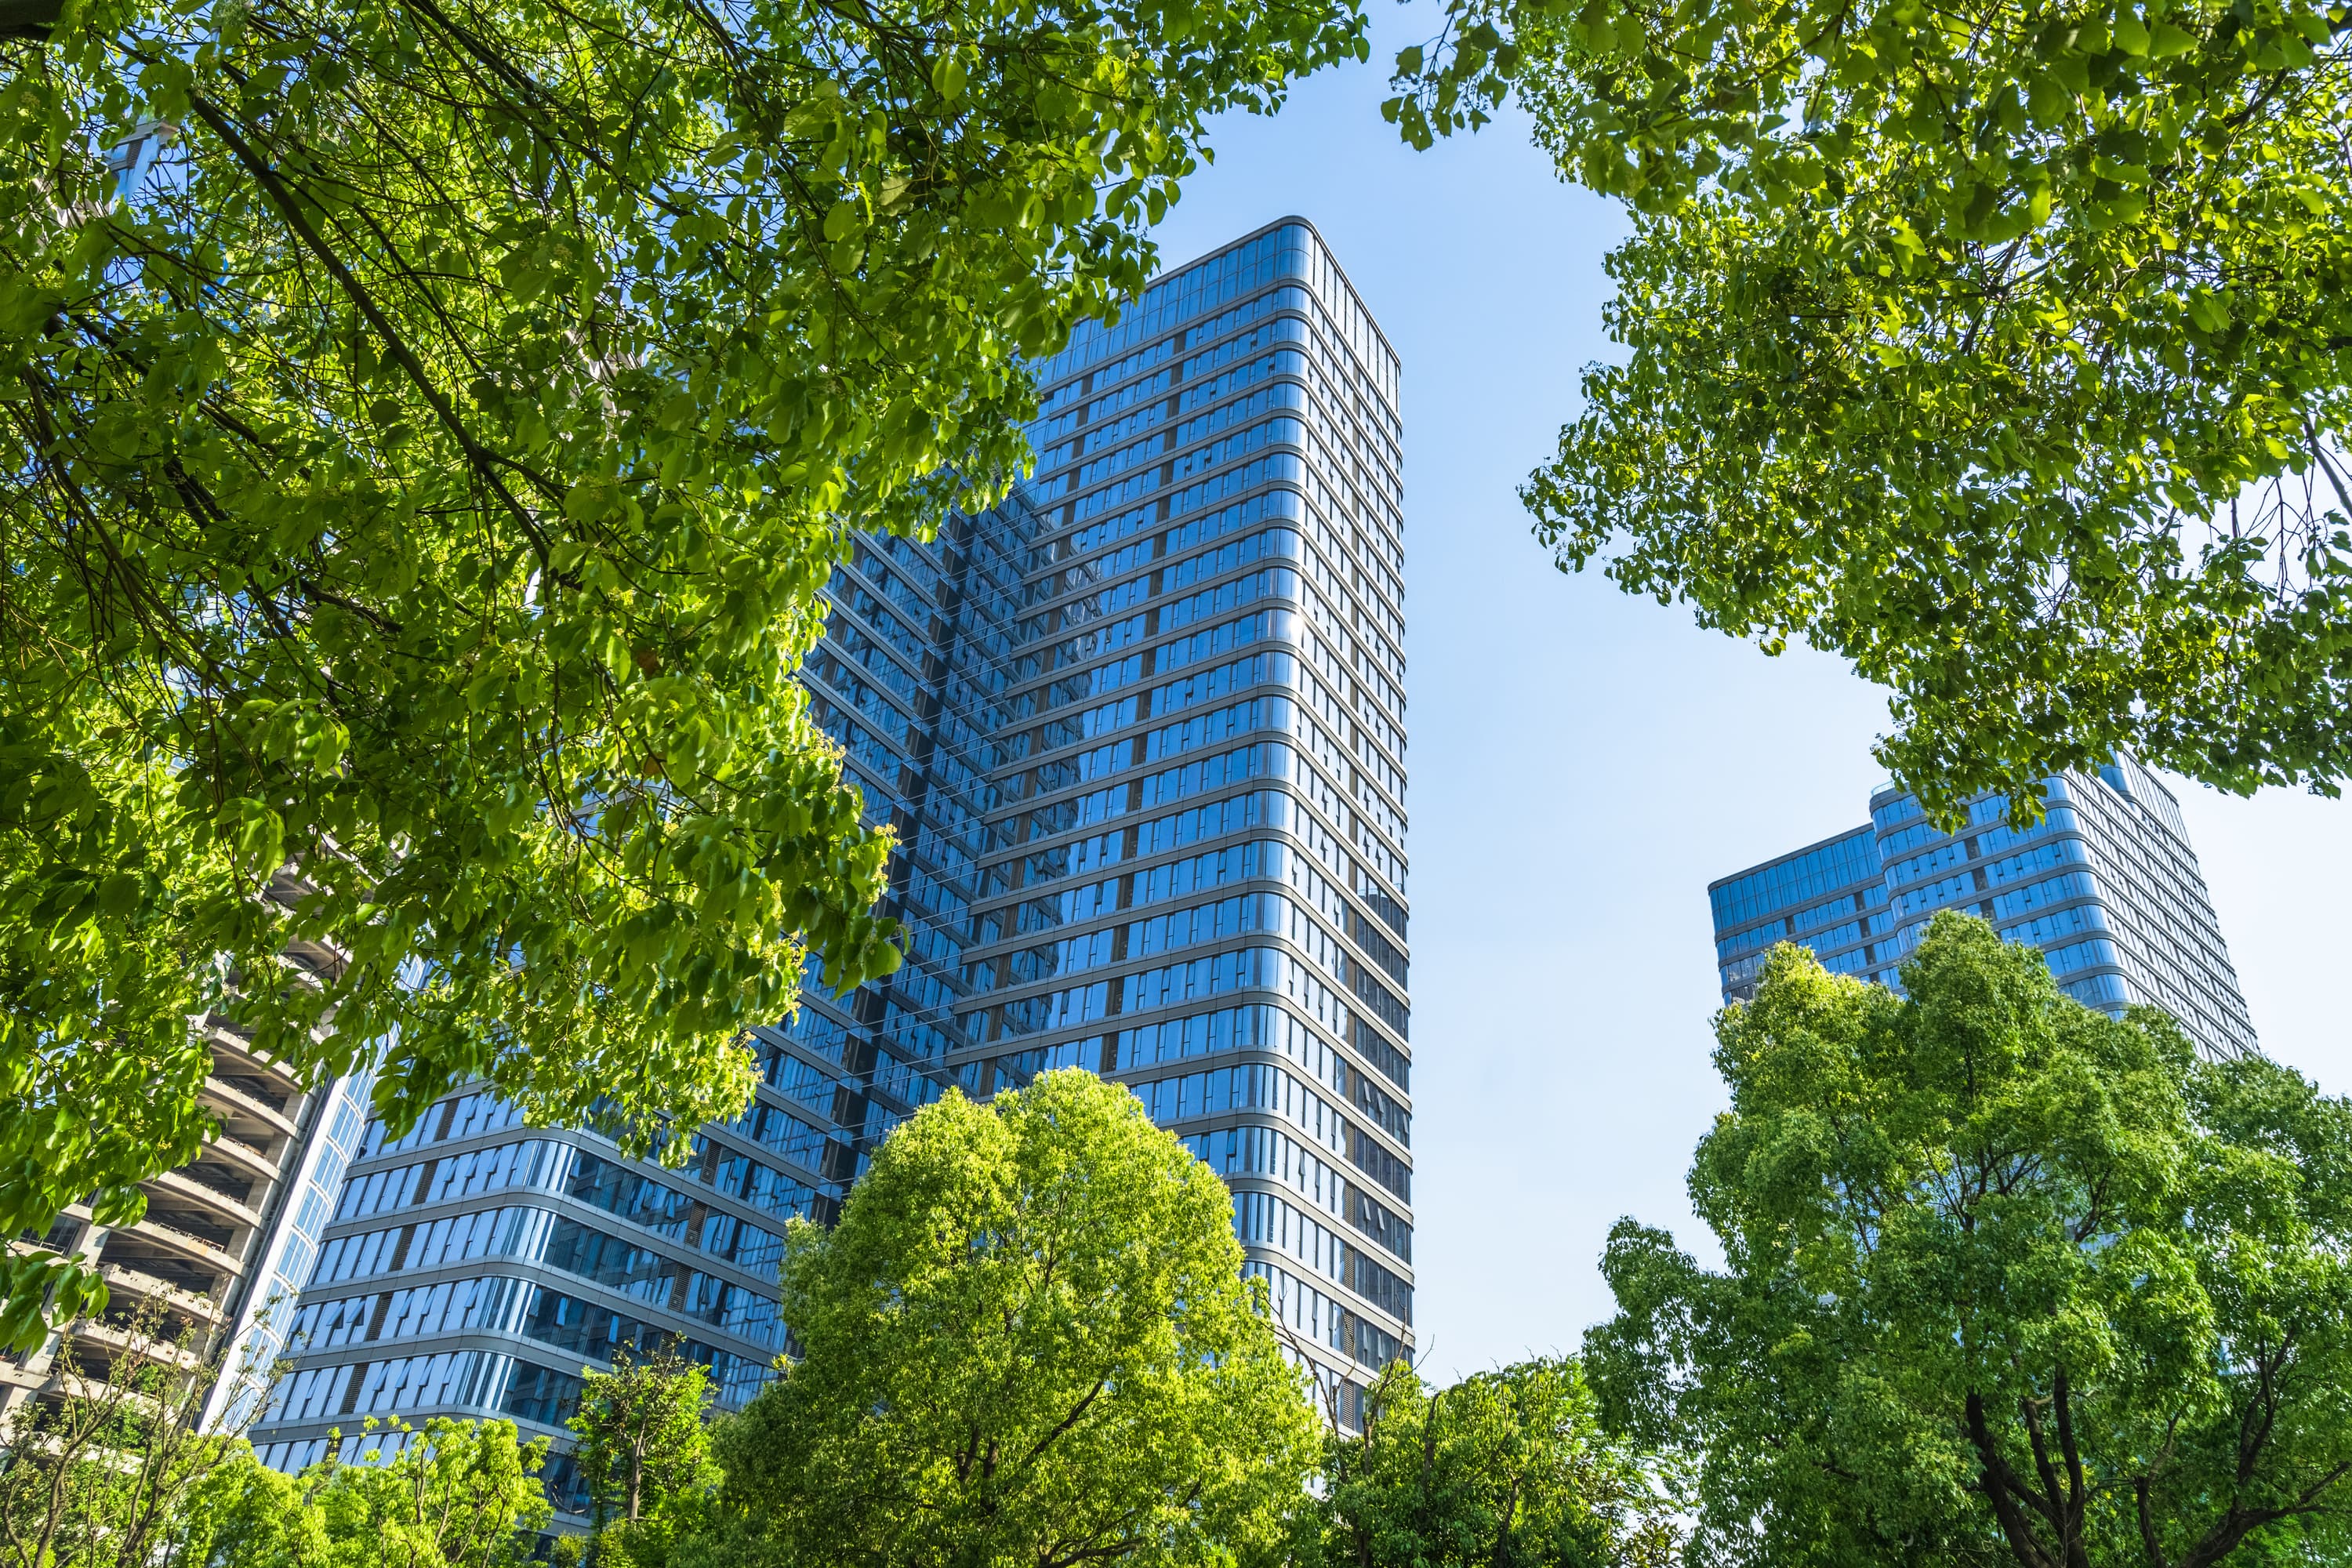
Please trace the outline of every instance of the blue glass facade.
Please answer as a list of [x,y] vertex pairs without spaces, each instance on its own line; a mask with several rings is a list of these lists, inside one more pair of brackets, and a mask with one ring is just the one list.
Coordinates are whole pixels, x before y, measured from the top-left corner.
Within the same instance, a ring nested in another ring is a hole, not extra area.
[[297,1181],[280,1201],[285,1206],[279,1221],[269,1228],[256,1273],[256,1281],[231,1331],[226,1374],[212,1389],[205,1419],[206,1426],[245,1426],[258,1414],[257,1406],[272,1368],[287,1352],[298,1300],[315,1266],[320,1246],[364,1131],[371,1079],[365,1073],[342,1076],[329,1087],[319,1123],[303,1153]]
[[1967,826],[1948,834],[1927,822],[1916,798],[1889,785],[1873,795],[1871,824],[1710,885],[1719,969],[1727,1002],[1750,996],[1765,954],[1781,940],[1809,945],[1830,969],[1899,987],[1897,969],[1937,911],[1954,910],[1985,918],[2007,940],[2038,946],[2064,992],[2089,1005],[2115,1011],[2136,1002],[2163,1006],[2209,1054],[2235,1057],[2259,1047],[2177,804],[2165,785],[2125,756],[2092,774],[2069,774],[2046,782],[2044,819],[2029,829],[2009,825],[2006,797],[1987,795],[1969,803]]
[[[1250,1271],[1265,1278],[1294,1347],[1347,1410],[1372,1372],[1412,1344],[1398,363],[1317,235],[1291,220],[1168,276],[1113,328],[1087,330],[1038,371],[1037,471],[1004,507],[953,521],[936,542],[864,538],[831,584],[827,637],[805,669],[814,704],[875,819],[898,829],[886,909],[908,925],[908,963],[838,1004],[811,988],[792,1020],[756,1032],[762,1079],[744,1117],[702,1130],[682,1173],[624,1162],[592,1134],[522,1128],[510,1109],[479,1094],[453,1095],[397,1142],[373,1126],[352,1165],[292,1327],[300,1358],[254,1436],[271,1464],[300,1465],[369,1415],[500,1413],[560,1439],[583,1367],[624,1343],[680,1336],[732,1406],[749,1397],[790,1341],[773,1309],[773,1260],[782,1217],[829,1218],[877,1140],[950,1084],[979,1096],[1064,1065],[1117,1077],[1229,1181]],[[577,1502],[561,1460],[553,1489]]]
[[982,1056],[963,1080],[982,1090],[1055,1065],[1080,1065],[1119,1079],[1229,1181],[1250,1271],[1265,1279],[1294,1346],[1339,1401],[1412,1342],[1399,370],[1395,356],[1313,229],[1291,220],[1174,273],[1115,328],[1086,331],[1041,371],[1034,501],[1042,516],[1029,574],[1010,765],[1001,775],[995,839],[1010,850],[983,868],[960,1015]]

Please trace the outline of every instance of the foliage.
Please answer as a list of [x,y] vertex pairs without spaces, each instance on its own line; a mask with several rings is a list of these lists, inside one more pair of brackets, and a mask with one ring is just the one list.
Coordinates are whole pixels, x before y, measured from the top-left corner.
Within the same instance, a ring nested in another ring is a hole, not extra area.
[[0,1568],[173,1568],[183,1512],[215,1472],[247,1451],[236,1429],[199,1430],[216,1374],[201,1356],[202,1338],[192,1324],[169,1332],[161,1303],[143,1300],[129,1311],[75,1324],[49,1357],[56,1394],[23,1403],[0,1420]]
[[1674,1562],[1677,1541],[1661,1477],[1652,1466],[1602,1432],[1580,1367],[1570,1359],[1525,1362],[1432,1391],[1406,1362],[1391,1363],[1368,1392],[1363,1432],[1329,1445],[1319,1497],[1309,1510],[1316,1536],[1309,1560],[1369,1568],[1661,1568]]
[[[47,37],[0,37],[0,1096],[24,1109],[0,1133],[0,1227],[14,1235],[94,1192],[101,1224],[136,1215],[139,1179],[189,1159],[209,1124],[192,1097],[205,1065],[183,1020],[214,1009],[268,1054],[317,1079],[383,1045],[376,1108],[397,1128],[455,1082],[481,1076],[541,1121],[598,1121],[640,1150],[748,1099],[740,1027],[790,1008],[806,945],[838,988],[896,965],[890,925],[870,916],[887,856],[793,677],[820,625],[820,590],[851,529],[926,530],[958,496],[979,505],[1023,466],[1033,392],[1019,365],[1144,282],[1155,222],[1198,158],[1208,114],[1275,106],[1290,77],[1363,48],[1348,0],[973,0],[841,5],[827,0],[79,0]],[[120,197],[105,150],[145,148],[140,195]],[[323,984],[278,977],[289,947],[328,958]],[[44,1268],[11,1269],[18,1332]]]
[[1647,1443],[1679,1442],[1700,1457],[1695,1562],[1789,1565],[1956,1563],[2170,1568],[2343,1562],[2352,1542],[2352,1108],[2265,1059],[2200,1061],[2169,1019],[2146,1008],[2112,1019],[2062,995],[2034,950],[2003,944],[1983,922],[1944,914],[1901,972],[1907,996],[1827,973],[1801,948],[1775,950],[1753,1004],[1723,1012],[1716,1057],[1733,1103],[1699,1145],[1690,1179],[1694,1205],[1723,1247],[1725,1271],[1704,1269],[1662,1233],[1621,1221],[1603,1262],[1620,1312],[1586,1339],[1587,1364],[1611,1419]]
[[568,1423],[576,1436],[572,1458],[590,1497],[597,1568],[655,1568],[667,1561],[677,1530],[700,1519],[703,1501],[719,1482],[705,1410],[709,1397],[707,1368],[682,1359],[673,1346],[661,1346],[641,1360],[624,1349],[615,1354],[610,1373],[586,1371],[578,1412]]
[[979,1106],[952,1091],[892,1131],[829,1233],[796,1221],[787,1238],[782,1310],[806,1352],[717,1435],[726,1477],[710,1561],[757,1565],[823,1561],[849,1568],[1210,1563],[1275,1542],[1313,1463],[1316,1423],[1300,1375],[1285,1363],[1257,1283],[1243,1279],[1227,1190],[1121,1087],[1066,1069]]
[[1522,494],[1566,569],[1601,559],[1627,591],[1692,603],[1702,623],[1778,647],[1791,636],[1840,653],[1894,690],[1900,729],[1880,754],[1940,815],[1983,788],[2030,800],[2035,780],[2130,748],[2147,760],[2234,792],[2302,780],[2328,794],[2352,767],[2352,468],[2343,455],[2352,397],[2352,9],[2334,0],[1983,0],[1940,9],[1906,1],[1449,0],[1446,36],[1402,58],[1391,114],[1416,142],[1475,123],[1514,91],[1565,175],[1634,205],[1633,237],[1608,263],[1620,289],[1607,321],[1626,359],[1587,372],[1584,407]]
[[544,1437],[521,1444],[512,1422],[434,1419],[419,1433],[398,1422],[379,1431],[372,1419],[353,1447],[362,1452],[354,1463],[331,1458],[292,1478],[267,1469],[248,1454],[214,1477],[190,1507],[179,1560],[190,1567],[213,1563],[251,1568],[516,1568],[530,1559],[535,1536],[552,1516],[538,1475],[549,1447]]

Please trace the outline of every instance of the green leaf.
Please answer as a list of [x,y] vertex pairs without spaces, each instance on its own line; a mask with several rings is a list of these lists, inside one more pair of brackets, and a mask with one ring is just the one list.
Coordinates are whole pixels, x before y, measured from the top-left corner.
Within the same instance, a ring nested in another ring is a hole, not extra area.
[[[2274,1381],[2264,1349],[2341,1313],[2340,1206],[2352,1190],[2352,1106],[2265,1059],[2200,1060],[2173,1021],[2151,1007],[2112,1018],[2063,994],[2035,948],[2005,942],[1984,921],[1940,913],[1902,969],[1902,993],[1831,974],[1793,942],[1771,950],[1752,1000],[1717,1016],[1716,1061],[1731,1106],[1698,1144],[1689,1185],[1725,1264],[1705,1268],[1663,1232],[1620,1221],[1601,1261],[1617,1315],[1586,1334],[1587,1367],[1614,1430],[1653,1441],[1702,1429],[1692,1556],[1738,1550],[1761,1561],[1880,1562],[1891,1510],[1937,1560],[2007,1555],[2010,1541],[2065,1512],[2055,1467],[2016,1471],[2033,1524],[2015,1528],[1973,1484],[1916,1487],[1924,1454],[1969,1477],[1986,1454],[2030,1456],[2058,1429],[2082,1475],[2135,1473],[2150,1430],[2167,1435],[2176,1483],[2145,1488],[2131,1509],[2084,1512],[2076,1542],[2084,1561],[2142,1561],[2147,1539],[2195,1541],[2233,1527],[2236,1487],[2352,1465],[2352,1433],[2322,1414],[2352,1365],[2352,1347],[2330,1339],[2290,1391]],[[2352,1544],[2352,1529],[2335,1520],[2284,1548],[2330,1560]],[[2241,1413],[2255,1404],[2278,1418],[2249,1429]],[[1789,1463],[1834,1444],[1838,1464]]]
[[285,862],[285,823],[280,815],[263,802],[247,797],[229,802],[229,828],[238,858],[248,872],[265,875],[276,869]]
[[[2352,676],[2329,650],[2352,644],[2351,552],[2326,542],[2267,579],[2236,544],[2189,545],[2260,494],[2295,537],[2331,542],[2332,488],[2312,454],[2352,441],[2352,374],[2307,345],[2352,340],[2352,299],[2338,286],[2352,202],[2341,165],[2340,61],[2301,55],[2315,34],[2241,0],[2106,15],[1850,9],[1819,0],[1777,8],[1687,6],[1633,15],[1591,0],[1574,13],[1454,9],[1423,64],[1427,98],[1400,96],[1383,113],[1412,146],[1476,125],[1493,105],[1486,65],[1516,48],[1517,106],[1562,176],[1628,203],[1629,239],[1609,257],[1618,368],[1590,374],[1556,457],[1523,488],[1539,541],[1570,570],[1598,562],[1620,586],[1772,649],[1797,638],[1840,654],[1892,693],[1895,725],[1878,754],[1939,811],[1990,791],[2030,798],[2042,778],[2110,759],[2120,748],[2234,794],[2285,784],[2333,792],[2352,772]],[[2185,306],[2198,289],[2260,278],[2265,297]],[[1627,53],[1602,58],[1603,27],[1643,36]],[[2216,88],[2242,70],[2262,78],[2260,91]],[[2050,584],[2098,584],[2095,595],[2052,594]]]

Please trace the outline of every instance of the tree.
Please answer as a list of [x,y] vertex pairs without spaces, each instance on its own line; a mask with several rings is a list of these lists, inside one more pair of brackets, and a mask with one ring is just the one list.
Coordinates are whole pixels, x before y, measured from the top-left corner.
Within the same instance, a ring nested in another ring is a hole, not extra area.
[[805,1352],[717,1434],[725,1480],[711,1561],[759,1564],[824,1562],[862,1568],[1019,1563],[1026,1568],[1213,1563],[1276,1541],[1314,1461],[1316,1424],[1300,1373],[1286,1364],[1258,1282],[1244,1280],[1227,1190],[1123,1089],[1070,1068],[979,1106],[952,1091],[892,1131],[829,1233],[798,1221],[787,1235],[782,1309]]
[[1982,789],[2032,801],[2039,778],[2105,760],[2119,747],[2228,791],[2303,781],[2329,795],[2352,768],[2352,146],[2351,10],[2334,0],[1983,0],[1937,9],[1901,0],[1780,0],[1764,5],[1452,0],[1437,47],[1404,52],[1391,112],[1417,142],[1475,122],[1514,90],[1565,174],[1636,208],[1633,237],[1608,263],[1620,291],[1607,316],[1625,362],[1588,371],[1584,409],[1522,493],[1564,569],[1601,561],[1627,591],[1691,603],[1702,623],[1778,647],[1801,637],[1893,688],[1899,728],[1879,755],[1939,814]]
[[1367,1568],[1661,1568],[1675,1562],[1676,1534],[1656,1468],[1601,1431],[1592,1394],[1574,1360],[1552,1359],[1522,1363],[1432,1391],[1406,1362],[1391,1363],[1368,1392],[1363,1431],[1330,1444],[1319,1498],[1309,1512],[1316,1536],[1309,1560]]
[[1610,1419],[1643,1442],[1678,1442],[1700,1458],[1695,1562],[1831,1565],[1956,1563],[2167,1568],[2343,1561],[2352,1543],[2352,1110],[2269,1060],[2200,1061],[2170,1019],[2146,1008],[2112,1019],[2059,994],[2036,951],[2003,944],[1983,922],[1940,914],[1901,973],[1906,994],[1826,974],[1801,948],[1773,952],[1754,1001],[1719,1016],[1716,1058],[1733,1103],[1699,1145],[1690,1180],[1694,1205],[1721,1243],[1726,1268],[1704,1269],[1662,1233],[1621,1221],[1603,1261],[1620,1310],[1586,1340],[1587,1363]]
[[359,1446],[372,1452],[349,1464],[331,1457],[292,1478],[267,1469],[249,1455],[220,1471],[187,1510],[174,1563],[192,1568],[216,1563],[238,1568],[515,1568],[530,1560],[535,1537],[553,1517],[538,1476],[549,1447],[544,1437],[522,1444],[512,1422],[433,1419],[420,1434],[398,1421],[381,1430],[370,1419]]
[[[512,1423],[432,1421],[421,1435],[398,1422],[379,1433],[372,1419],[358,1447],[373,1450],[362,1463],[329,1458],[293,1478],[263,1468],[237,1429],[200,1429],[216,1369],[197,1355],[194,1331],[163,1336],[159,1306],[148,1301],[113,1323],[81,1326],[81,1338],[114,1352],[102,1370],[70,1338],[58,1353],[54,1395],[19,1406],[0,1427],[0,1568],[493,1568],[525,1562],[534,1535],[552,1517],[539,1479],[548,1443],[521,1444]],[[230,1407],[258,1410],[261,1399],[237,1399]]]
[[679,1525],[699,1518],[699,1504],[719,1481],[706,1418],[709,1395],[707,1369],[679,1357],[674,1346],[663,1346],[639,1360],[624,1349],[615,1353],[611,1373],[586,1372],[578,1413],[568,1422],[576,1437],[572,1457],[590,1498],[598,1568],[650,1568],[666,1562]]
[[[1153,254],[1145,237],[1199,157],[1209,114],[1274,108],[1291,77],[1363,48],[1349,1],[896,1],[485,0],[81,0],[0,27],[0,1228],[14,1236],[93,1194],[101,1225],[136,1217],[140,1180],[189,1159],[212,1125],[194,1099],[210,1060],[185,1021],[206,1013],[313,1079],[380,1051],[375,1108],[396,1129],[455,1083],[482,1077],[539,1121],[600,1123],[637,1151],[745,1101],[752,1080],[740,1030],[790,1007],[806,951],[841,989],[897,964],[890,924],[871,916],[887,853],[794,679],[820,625],[820,589],[854,529],[927,531],[950,502],[984,505],[1030,458],[1020,427],[1034,399],[1021,365],[1142,286]],[[31,1252],[7,1264],[8,1333],[30,1339],[45,1291],[95,1302],[94,1277]],[[325,960],[318,984],[282,968],[289,949]]]
[[[218,1471],[248,1454],[237,1426],[202,1430],[202,1418],[219,1370],[204,1357],[204,1339],[193,1323],[171,1332],[162,1303],[150,1299],[104,1320],[74,1324],[50,1357],[50,1387],[0,1417],[0,1568],[143,1568],[173,1562],[184,1511]],[[259,1399],[232,1399],[231,1408],[258,1409]]]

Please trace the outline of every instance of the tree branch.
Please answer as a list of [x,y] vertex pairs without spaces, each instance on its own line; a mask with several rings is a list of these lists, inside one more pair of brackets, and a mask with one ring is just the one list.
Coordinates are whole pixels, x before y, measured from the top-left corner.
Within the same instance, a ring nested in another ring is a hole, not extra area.
[[[327,245],[301,210],[301,199],[238,132],[228,117],[201,94],[190,93],[189,105],[261,186],[286,222],[383,340],[387,349],[467,456],[470,466],[497,496],[530,539],[542,571],[548,569],[550,542],[533,517],[518,501],[497,471],[502,461],[472,436],[446,393],[436,384],[378,303],[344,262]],[[135,52],[125,50],[133,58],[142,58]]]
[[1980,1487],[1989,1499],[2013,1557],[2021,1568],[2059,1568],[2033,1538],[2030,1525],[2011,1495],[2032,1496],[2017,1482],[1988,1426],[1982,1395],[1972,1390],[1966,1396],[1967,1430],[1981,1466]]
[[2053,1388],[2054,1414],[2062,1455],[2067,1469],[2068,1489],[2064,1507],[2065,1523],[2062,1542],[2070,1568],[2089,1568],[2084,1529],[2088,1490],[2071,1415],[2071,1382],[2063,1365],[2055,1370]]
[[1038,1458],[1051,1444],[1068,1432],[1082,1417],[1108,1384],[1108,1373],[1101,1377],[1060,1423],[1040,1438],[1021,1461],[1024,1467]]

